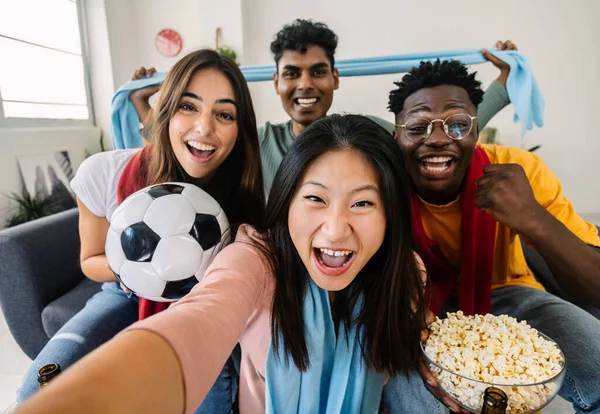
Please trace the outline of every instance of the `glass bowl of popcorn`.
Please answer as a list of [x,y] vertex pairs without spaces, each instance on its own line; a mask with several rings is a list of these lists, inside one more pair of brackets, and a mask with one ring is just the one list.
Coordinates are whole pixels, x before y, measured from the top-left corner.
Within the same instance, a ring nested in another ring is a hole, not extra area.
[[437,379],[442,390],[459,403],[463,409],[476,413],[481,411],[485,389],[492,386],[502,389],[508,396],[507,414],[535,413],[550,403],[561,387],[565,374],[566,362],[563,352],[553,340],[531,327],[524,321],[519,322],[514,318],[504,315],[485,315],[465,316],[461,311],[454,313],[448,313],[445,319],[438,319],[429,326],[430,333],[428,339],[421,346],[428,368]]

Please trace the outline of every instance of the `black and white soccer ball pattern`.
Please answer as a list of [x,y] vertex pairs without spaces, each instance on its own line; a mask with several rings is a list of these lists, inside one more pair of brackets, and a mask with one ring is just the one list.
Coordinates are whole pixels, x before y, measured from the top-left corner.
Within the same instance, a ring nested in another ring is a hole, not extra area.
[[149,186],[129,196],[113,213],[106,241],[105,251],[110,267],[121,282],[138,296],[156,301],[167,302],[176,301],[188,293],[197,282],[203,278],[205,271],[218,251],[223,247],[222,236],[229,226],[227,218],[220,205],[208,194],[192,184],[174,182]]

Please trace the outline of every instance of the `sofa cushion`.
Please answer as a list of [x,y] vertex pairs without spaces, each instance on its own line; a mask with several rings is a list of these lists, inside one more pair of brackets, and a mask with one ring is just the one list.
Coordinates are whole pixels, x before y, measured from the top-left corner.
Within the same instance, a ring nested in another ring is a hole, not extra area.
[[42,312],[42,323],[45,331],[49,338],[50,338],[70,319],[83,308],[88,299],[96,293],[100,291],[102,284],[91,280],[85,277],[82,281],[71,290],[57,299],[49,303]]

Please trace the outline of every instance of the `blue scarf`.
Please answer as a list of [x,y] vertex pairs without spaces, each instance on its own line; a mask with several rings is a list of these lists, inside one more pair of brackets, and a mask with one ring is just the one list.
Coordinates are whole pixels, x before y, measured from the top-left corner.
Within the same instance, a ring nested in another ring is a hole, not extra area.
[[[305,336],[311,366],[305,373],[298,370],[291,357],[286,357],[280,340],[279,357],[275,354],[271,343],[266,360],[266,414],[294,414],[298,413],[331,414],[347,413],[360,414],[373,414],[378,412],[385,379],[384,375],[368,370],[362,357],[360,345],[356,338],[356,330],[354,326],[347,335],[343,322],[340,326],[336,338],[334,325],[331,313],[328,292],[320,288],[309,278],[309,282],[304,301],[303,312]],[[362,301],[358,302],[353,312],[353,318],[357,317],[362,306]]]
[[121,86],[112,99],[111,128],[111,132],[113,149],[120,149],[137,148],[142,147],[143,143],[139,128],[140,120],[129,97],[130,93],[138,89],[163,83],[167,73],[155,73],[152,77],[138,80],[130,80]]
[[[522,124],[522,135],[528,130],[532,129],[534,124],[543,127],[544,100],[527,60],[524,55],[517,51],[500,51],[489,49],[492,54],[509,64],[511,69],[506,86],[507,91],[515,111],[514,120]],[[449,60],[457,60],[468,65],[486,63],[480,49],[460,49],[455,50],[376,57],[339,60],[335,62],[340,76],[366,76],[408,72],[422,61],[431,61],[436,59]],[[131,91],[147,86],[163,83],[166,73],[156,73],[150,78],[127,82],[116,93],[112,102],[112,121],[111,130],[114,149],[142,147],[142,140],[138,128],[139,120],[129,97]],[[246,66],[240,68],[248,82],[272,80],[276,65]]]

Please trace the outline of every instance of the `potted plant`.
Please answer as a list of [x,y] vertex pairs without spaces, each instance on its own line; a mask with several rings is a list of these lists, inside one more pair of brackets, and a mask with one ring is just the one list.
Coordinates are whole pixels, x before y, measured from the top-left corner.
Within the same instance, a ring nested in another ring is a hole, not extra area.
[[229,47],[224,45],[220,45],[221,28],[217,28],[216,31],[215,42],[216,44],[215,49],[218,54],[229,57],[232,60],[239,66],[240,64],[237,60],[237,54],[234,50]]
[[7,197],[17,205],[9,207],[9,213],[6,222],[6,227],[11,227],[20,224],[55,213],[57,210],[52,201],[51,197],[41,198],[31,196],[24,186],[21,194],[11,192]]

